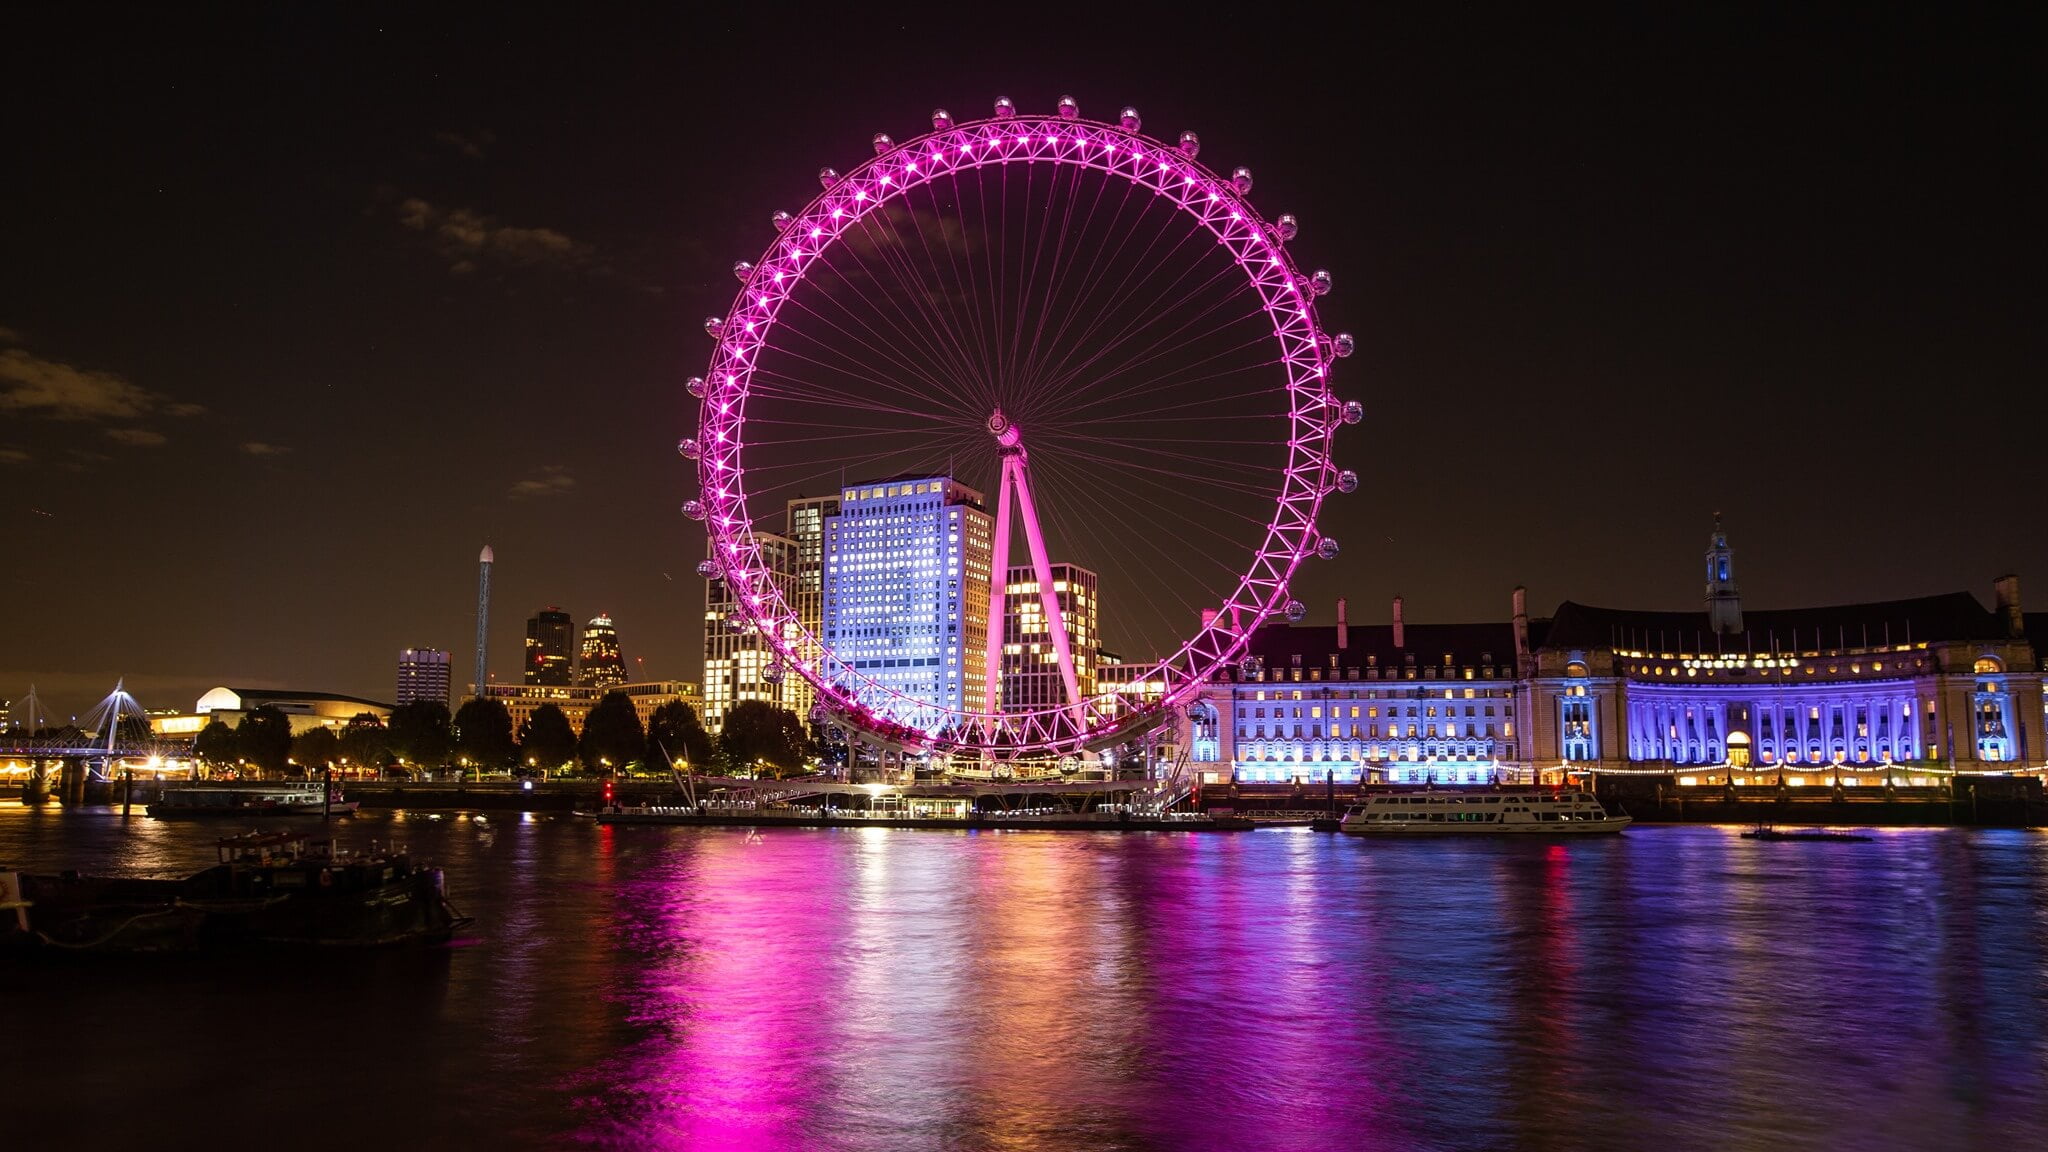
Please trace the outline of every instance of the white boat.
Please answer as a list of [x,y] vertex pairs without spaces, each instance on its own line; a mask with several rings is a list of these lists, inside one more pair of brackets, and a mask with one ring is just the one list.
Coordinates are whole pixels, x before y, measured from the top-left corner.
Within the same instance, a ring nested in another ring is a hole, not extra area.
[[146,806],[148,815],[155,818],[346,815],[356,811],[360,802],[344,800],[337,784],[330,795],[320,782],[250,782],[196,782],[162,788],[158,798]]
[[1411,834],[1584,834],[1619,832],[1633,822],[1629,815],[1609,815],[1596,797],[1588,792],[1528,789],[1511,791],[1461,792],[1429,791],[1373,794],[1348,810],[1339,825],[1342,832],[1360,835]]

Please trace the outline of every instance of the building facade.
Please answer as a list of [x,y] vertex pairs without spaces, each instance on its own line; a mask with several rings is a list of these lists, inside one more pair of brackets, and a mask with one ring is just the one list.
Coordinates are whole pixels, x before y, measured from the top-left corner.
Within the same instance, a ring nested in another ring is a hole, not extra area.
[[1708,578],[1702,611],[1678,612],[1603,608],[1566,601],[1548,618],[1530,618],[1523,590],[1515,589],[1508,621],[1465,625],[1411,625],[1396,598],[1389,625],[1350,626],[1340,600],[1336,627],[1272,624],[1248,638],[1248,653],[1235,672],[1209,687],[1186,724],[1193,766],[1204,780],[1480,783],[1502,778],[1556,780],[1569,771],[1668,773],[1683,783],[1928,784],[1956,771],[2042,770],[2047,706],[2037,646],[2048,646],[2048,615],[2022,613],[2016,576],[1994,581],[1991,609],[1968,592],[1812,608],[1746,610],[1736,589],[1732,548],[1717,522],[1706,556]]
[[1233,672],[1211,686],[1190,713],[1187,738],[1191,768],[1203,782],[1307,782],[1478,783],[1491,781],[1520,761],[1514,643],[1510,624],[1411,625],[1405,621],[1403,601],[1395,598],[1390,624],[1353,626],[1340,599],[1335,627],[1271,624],[1248,637],[1248,653]]
[[569,613],[552,606],[539,612],[527,622],[523,682],[528,685],[564,687],[573,684],[575,625]]
[[887,718],[913,727],[936,729],[944,720],[939,710],[980,710],[983,700],[994,525],[980,493],[944,475],[901,476],[842,489],[838,512],[823,518],[822,639],[831,656],[826,675],[840,674],[868,706]]
[[409,648],[401,651],[398,663],[395,702],[400,706],[417,701],[428,701],[448,705],[450,686],[450,653],[432,648]]
[[607,613],[601,613],[586,623],[581,644],[577,682],[585,686],[606,688],[623,684],[627,677],[616,626]]
[[[809,687],[800,676],[781,667],[774,648],[740,612],[730,586],[722,576],[707,577],[704,627],[705,653],[702,719],[707,730],[716,733],[721,730],[725,714],[738,702],[760,700],[806,715],[812,702]],[[796,594],[800,549],[796,542],[784,536],[761,532],[755,534],[763,563],[776,590],[789,602]]]
[[627,696],[644,727],[655,710],[667,703],[681,701],[701,710],[703,699],[698,684],[680,681],[652,681],[599,687],[580,685],[557,686],[489,685],[486,697],[500,702],[508,709],[515,735],[541,706],[551,704],[563,712],[571,727],[580,736],[587,715],[608,692],[620,692]]
[[214,688],[198,698],[192,713],[152,713],[149,718],[152,731],[159,736],[188,739],[196,736],[210,721],[219,720],[234,728],[248,714],[266,706],[285,714],[294,736],[320,726],[340,733],[357,715],[367,714],[382,722],[388,722],[394,705],[333,693],[262,689],[236,689],[223,686]]
[[[1005,712],[1033,712],[1070,703],[1042,601],[1040,585],[1032,566],[1009,567],[1005,584],[1000,706]],[[1055,598],[1066,630],[1080,696],[1084,701],[1096,695],[1096,670],[1099,660],[1099,581],[1096,573],[1071,563],[1049,564]]]

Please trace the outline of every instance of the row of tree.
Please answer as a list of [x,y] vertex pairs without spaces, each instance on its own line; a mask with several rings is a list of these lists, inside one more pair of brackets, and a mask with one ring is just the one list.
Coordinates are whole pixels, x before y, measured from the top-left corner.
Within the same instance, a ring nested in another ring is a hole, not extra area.
[[509,711],[500,700],[470,699],[453,715],[439,702],[413,702],[394,709],[387,724],[369,712],[357,715],[339,732],[321,726],[293,736],[288,716],[272,706],[252,710],[233,728],[216,718],[195,739],[194,754],[211,765],[252,764],[267,773],[312,772],[330,765],[380,772],[389,765],[435,768],[458,764],[483,770],[519,769],[555,771],[573,765],[604,775],[639,767],[665,771],[672,761],[701,771],[738,770],[783,774],[802,770],[813,749],[810,736],[794,713],[761,701],[742,702],[728,712],[720,736],[712,738],[690,704],[674,700],[655,709],[644,728],[629,696],[611,691],[588,713],[580,736],[558,706],[544,703],[515,731]]

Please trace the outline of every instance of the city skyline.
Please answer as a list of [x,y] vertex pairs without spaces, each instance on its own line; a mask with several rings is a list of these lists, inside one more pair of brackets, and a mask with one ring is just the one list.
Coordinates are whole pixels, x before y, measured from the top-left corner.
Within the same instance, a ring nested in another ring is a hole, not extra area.
[[[2048,572],[2048,547],[1999,501],[1960,501],[1909,460],[1918,449],[1964,444],[1994,491],[2017,479],[2041,401],[2026,384],[2042,357],[2023,249],[1999,230],[2020,214],[2000,157],[2022,99],[1992,61],[2022,39],[1959,26],[1914,36],[1938,85],[1908,98],[1891,86],[1885,26],[1863,29],[1865,51],[1806,73],[1735,30],[1677,22],[1580,38],[1560,29],[1474,45],[1455,27],[1386,27],[1370,44],[1303,48],[1304,69],[1346,78],[1348,93],[1308,102],[1188,81],[1191,60],[1139,61],[1106,46],[1048,52],[1028,36],[939,68],[914,90],[823,100],[755,135],[677,142],[673,108],[740,122],[755,96],[731,78],[774,34],[769,27],[663,24],[631,52],[692,67],[605,69],[559,60],[538,27],[509,21],[502,44],[456,62],[454,27],[345,14],[250,29],[220,46],[151,14],[99,32],[109,78],[92,96],[59,100],[61,57],[16,71],[38,169],[0,194],[15,218],[38,218],[0,301],[0,526],[44,553],[117,523],[137,560],[14,574],[0,655],[0,697],[37,685],[58,713],[79,713],[121,675],[148,704],[178,705],[213,683],[306,685],[375,698],[388,691],[391,652],[418,643],[461,653],[474,628],[474,547],[496,547],[492,665],[505,682],[525,605],[606,603],[634,623],[635,678],[697,676],[700,534],[673,512],[691,488],[668,446],[692,429],[678,382],[703,364],[693,320],[730,300],[729,263],[759,251],[766,211],[800,203],[819,164],[852,162],[872,131],[915,132],[933,104],[980,110],[999,93],[1040,111],[1067,90],[1096,112],[1133,101],[1163,130],[1199,128],[1211,153],[1258,166],[1262,193],[1303,218],[1302,251],[1340,274],[1333,317],[1361,339],[1345,370],[1369,410],[1358,455],[1423,429],[1455,432],[1418,475],[1361,466],[1365,498],[1328,512],[1344,558],[1306,573],[1300,595],[1318,620],[1340,592],[1362,606],[1403,594],[1419,619],[1479,618],[1516,583],[1536,601],[1692,603],[1699,524],[1718,509],[1745,543],[1744,598],[1760,605],[1844,602],[1947,590],[1979,572]],[[236,507],[252,489],[283,502],[331,499],[383,509],[293,539],[262,531],[194,549],[187,509]],[[351,99],[407,113],[372,131],[312,85],[256,108],[228,95],[280,75],[351,75],[366,60],[378,79]],[[804,48],[791,98],[847,92],[853,59]],[[505,80],[539,59],[581,93],[565,121]],[[248,175],[216,158],[282,137],[261,159],[263,182],[296,195],[241,196]],[[273,419],[254,400],[283,392],[322,407],[321,421]],[[378,466],[338,488],[334,462],[349,445],[374,443]],[[282,117],[334,126],[316,148],[275,130]],[[1851,102],[1885,133],[1823,132]],[[202,122],[227,148],[166,148]],[[426,483],[408,463],[445,453],[449,480]],[[39,12],[20,19],[57,39],[76,18]],[[615,382],[585,406],[561,401],[590,378]],[[1777,42],[1829,36],[1827,27],[1790,26]],[[1365,141],[1355,155],[1322,146],[1348,131]],[[704,164],[734,174],[731,187],[706,188]],[[591,541],[624,564],[589,563]],[[622,190],[597,202],[591,175]]]

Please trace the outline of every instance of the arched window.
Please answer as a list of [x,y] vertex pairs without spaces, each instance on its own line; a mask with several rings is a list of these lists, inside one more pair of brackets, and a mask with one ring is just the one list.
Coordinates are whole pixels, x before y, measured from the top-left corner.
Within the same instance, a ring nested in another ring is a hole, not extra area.
[[1993,674],[2003,672],[2002,662],[1994,656],[1983,656],[1976,659],[1973,670],[1977,674]]
[[1583,662],[1574,660],[1568,663],[1565,672],[1568,677],[1584,677],[1588,675],[1588,668]]

